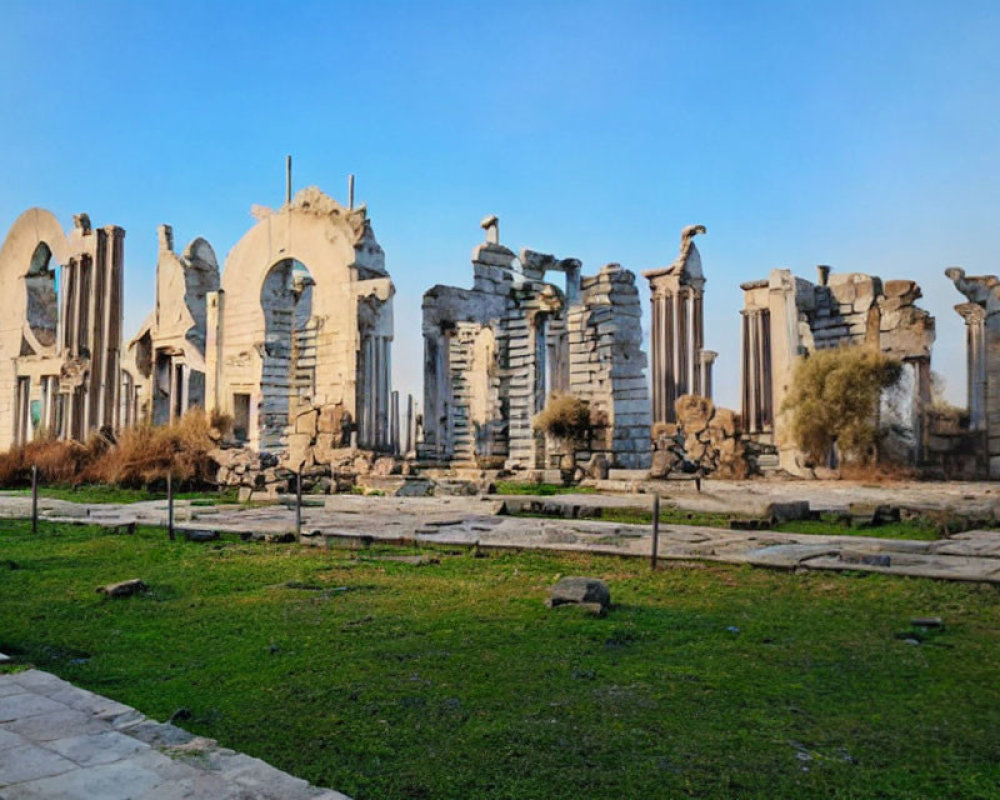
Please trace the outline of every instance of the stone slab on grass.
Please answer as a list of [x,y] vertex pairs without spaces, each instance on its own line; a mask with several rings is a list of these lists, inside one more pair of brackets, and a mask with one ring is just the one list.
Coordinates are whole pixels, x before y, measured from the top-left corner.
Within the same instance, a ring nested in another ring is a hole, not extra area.
[[190,800],[195,797],[223,800],[349,800],[334,790],[317,788],[258,759],[218,746],[214,740],[194,737],[176,726],[152,721],[133,708],[80,688],[40,670],[29,670],[0,676],[0,797],[4,800],[97,800]]

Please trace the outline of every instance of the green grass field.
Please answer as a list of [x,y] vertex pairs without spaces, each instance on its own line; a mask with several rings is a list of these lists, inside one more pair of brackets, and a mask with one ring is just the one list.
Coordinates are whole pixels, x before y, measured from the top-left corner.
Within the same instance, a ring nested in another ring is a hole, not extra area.
[[[995,587],[856,574],[791,573],[715,565],[669,565],[653,574],[642,560],[530,553],[485,556],[427,550],[441,561],[422,567],[383,559],[391,550],[330,551],[226,541],[206,545],[167,541],[164,532],[141,528],[133,537],[84,527],[46,525],[36,538],[25,523],[3,522],[0,531],[0,650],[164,720],[181,708],[191,713],[182,726],[356,798],[889,798],[1000,797],[1000,594]],[[549,585],[567,573],[606,578],[616,606],[606,619],[542,605]],[[141,576],[152,588],[147,595],[114,601],[96,595],[96,585]],[[946,626],[925,632],[909,627],[917,615],[940,615]]]
[[[43,486],[39,488],[39,496],[49,498],[80,503],[96,503],[121,504],[154,500],[165,500],[167,496],[165,491],[155,491],[147,488],[135,489],[103,484],[85,484],[78,486]],[[207,491],[177,491],[174,495],[176,499],[188,499],[202,504],[233,503],[237,502],[238,488],[228,487],[221,492]],[[19,495],[30,495],[30,489],[21,488],[8,492]]]

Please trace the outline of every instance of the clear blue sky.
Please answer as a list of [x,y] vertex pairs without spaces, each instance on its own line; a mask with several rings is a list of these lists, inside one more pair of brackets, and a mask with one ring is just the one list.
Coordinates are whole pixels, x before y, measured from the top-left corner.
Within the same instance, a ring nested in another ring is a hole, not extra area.
[[172,223],[179,246],[202,234],[222,258],[251,225],[250,204],[279,205],[283,198],[283,155],[293,153],[296,187],[315,184],[344,201],[347,173],[357,173],[357,200],[366,202],[397,288],[395,366],[397,389],[420,391],[420,294],[434,283],[470,285],[469,252],[483,235],[477,224],[486,213],[499,213],[504,243],[581,258],[588,273],[613,260],[637,272],[673,260],[681,226],[702,222],[709,230],[699,241],[707,277],[706,345],[718,351],[717,400],[735,407],[738,395],[740,283],[784,266],[812,280],[817,265],[919,280],[939,328],[933,367],[947,378],[951,399],[965,401],[964,326],[952,307],[962,299],[942,273],[951,264],[976,274],[1000,271],[1000,2],[594,2],[454,3],[333,2],[301,3],[56,3],[7,1],[0,40],[0,230],[33,204],[51,208],[68,227],[74,212],[87,211],[95,224],[126,227],[126,335],[130,337],[152,305],[157,223]]

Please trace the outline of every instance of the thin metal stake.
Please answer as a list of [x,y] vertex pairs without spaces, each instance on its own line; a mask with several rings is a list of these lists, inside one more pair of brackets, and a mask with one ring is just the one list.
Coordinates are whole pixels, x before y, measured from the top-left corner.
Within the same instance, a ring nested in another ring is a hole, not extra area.
[[296,504],[295,531],[296,539],[299,540],[301,536],[302,516],[302,472],[303,468],[300,463],[297,476],[296,491]]
[[660,498],[658,493],[654,493],[653,497],[652,542],[652,547],[650,563],[651,570],[657,570],[658,546],[660,515]]
[[167,493],[168,515],[168,536],[171,541],[175,541],[174,522],[174,497],[172,477],[172,472],[168,472],[167,479]]
[[38,529],[38,469],[37,465],[33,465],[31,475],[32,518],[32,533],[37,535]]

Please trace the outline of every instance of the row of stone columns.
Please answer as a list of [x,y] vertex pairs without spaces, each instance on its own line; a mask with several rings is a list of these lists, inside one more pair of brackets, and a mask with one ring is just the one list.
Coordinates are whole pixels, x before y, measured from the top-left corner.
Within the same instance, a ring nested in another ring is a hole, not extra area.
[[751,308],[742,311],[742,349],[741,353],[742,389],[742,416],[748,432],[755,433],[773,430],[772,373],[770,335],[770,315],[767,309]]
[[654,283],[652,298],[652,364],[653,422],[675,422],[675,404],[677,399],[687,393],[710,397],[712,392],[712,365],[717,354],[703,349],[703,297],[701,291],[692,286],[681,285],[674,289],[663,287],[657,288]]
[[358,441],[361,446],[374,449],[387,449],[391,446],[390,413],[391,338],[368,333],[363,336],[359,356],[357,383],[357,403]]

